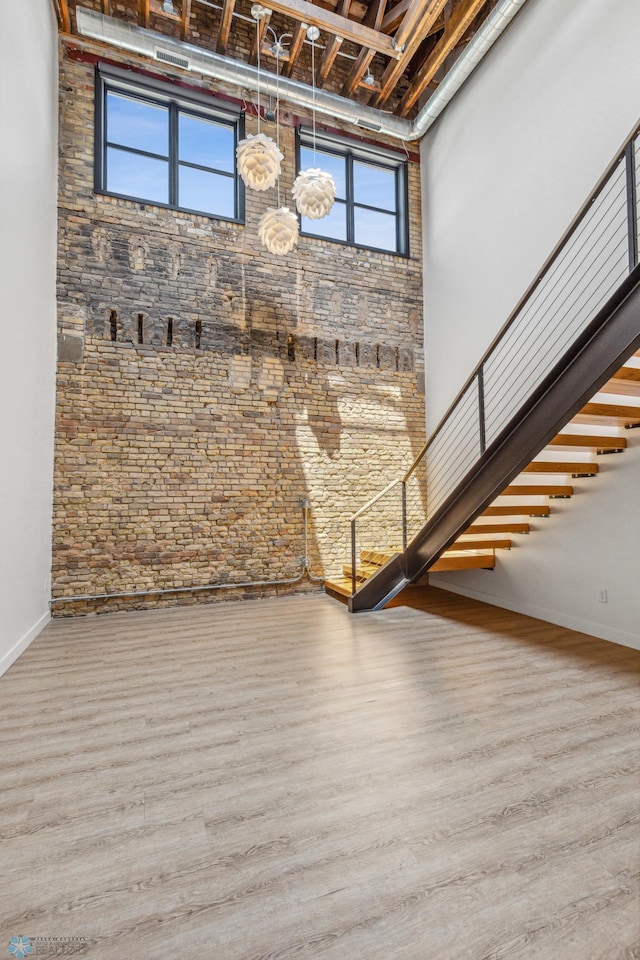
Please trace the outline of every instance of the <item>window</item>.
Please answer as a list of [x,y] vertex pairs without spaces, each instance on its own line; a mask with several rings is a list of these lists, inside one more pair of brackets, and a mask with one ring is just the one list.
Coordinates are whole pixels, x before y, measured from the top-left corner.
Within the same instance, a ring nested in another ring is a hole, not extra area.
[[319,167],[332,174],[336,185],[336,201],[329,215],[319,221],[301,217],[301,234],[333,240],[351,245],[408,255],[407,220],[407,164],[391,152],[350,143],[346,140],[333,139],[322,133],[316,136],[316,149],[314,154],[312,133],[302,128],[298,140],[298,170],[314,167]]
[[186,97],[170,85],[157,81],[145,81],[143,85],[131,77],[131,73],[101,66],[98,71],[96,90],[96,191],[228,220],[240,220],[243,197],[240,178],[236,174],[235,152],[238,139],[242,136],[240,114],[217,106],[207,95]]

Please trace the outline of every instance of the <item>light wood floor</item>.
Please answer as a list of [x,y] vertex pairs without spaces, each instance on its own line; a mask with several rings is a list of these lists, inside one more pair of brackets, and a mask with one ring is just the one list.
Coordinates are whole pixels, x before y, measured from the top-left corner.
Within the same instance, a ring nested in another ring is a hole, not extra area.
[[343,607],[321,594],[52,622],[0,682],[1,831],[0,858],[0,956],[11,936],[87,937],[87,958],[258,960],[624,960],[640,957],[640,775],[638,771],[640,653],[441,592],[413,589],[383,613],[349,616]]

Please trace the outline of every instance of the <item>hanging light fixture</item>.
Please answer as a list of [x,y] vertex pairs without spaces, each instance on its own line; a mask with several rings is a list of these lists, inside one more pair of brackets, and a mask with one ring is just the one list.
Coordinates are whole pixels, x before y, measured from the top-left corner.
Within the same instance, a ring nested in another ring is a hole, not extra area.
[[286,207],[279,207],[278,209],[268,208],[259,221],[258,233],[259,237],[264,246],[273,254],[281,255],[289,253],[297,245],[299,232],[298,220],[295,214]]
[[[281,206],[280,191],[280,169],[278,164],[278,173],[276,177],[277,187],[277,208],[268,208],[259,221],[258,232],[259,237],[264,246],[274,255],[283,255],[289,253],[298,244],[299,230],[298,218],[286,207]],[[279,147],[280,143],[279,90],[279,69],[280,59],[284,52],[283,37],[280,38],[269,28],[274,37],[274,44],[271,49],[276,59],[276,147],[282,158]]]
[[279,177],[283,158],[278,146],[272,139],[261,132],[260,77],[260,47],[261,43],[259,22],[267,13],[267,9],[256,3],[251,7],[251,13],[256,22],[257,64],[258,77],[257,92],[257,118],[258,132],[254,135],[250,134],[238,143],[236,153],[238,172],[246,186],[257,191],[265,191],[274,186]]
[[320,219],[328,215],[334,204],[336,191],[334,179],[331,174],[316,166],[316,130],[315,87],[315,42],[319,36],[319,29],[315,26],[309,26],[307,30],[307,37],[311,41],[312,53],[312,84],[313,98],[312,105],[314,166],[300,172],[293,183],[292,194],[298,211],[301,215],[313,220]]

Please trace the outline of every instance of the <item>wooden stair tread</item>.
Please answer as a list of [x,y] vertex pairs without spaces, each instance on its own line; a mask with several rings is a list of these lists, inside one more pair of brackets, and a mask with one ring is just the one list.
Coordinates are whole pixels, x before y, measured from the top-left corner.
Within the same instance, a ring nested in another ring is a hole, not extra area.
[[571,497],[574,491],[573,487],[569,485],[543,484],[517,485],[509,485],[499,496],[525,496],[538,495],[554,497]]
[[640,422],[640,406],[621,404],[597,402],[588,402],[580,411],[579,414],[586,417],[591,416],[595,416],[623,423],[636,423]]
[[430,567],[429,572],[441,572],[465,569],[493,569],[495,566],[495,556],[491,553],[473,553],[457,555],[449,555],[445,553]]
[[526,523],[517,523],[505,523],[473,524],[466,529],[463,535],[495,534],[510,533],[521,533],[525,534],[530,532],[530,524]]
[[618,380],[618,379],[626,381],[640,382],[640,367],[625,366],[618,370],[614,379]]
[[370,563],[382,566],[397,555],[398,551],[380,551],[363,549],[361,552],[361,561],[364,563]]
[[497,538],[484,540],[476,539],[467,541],[459,540],[447,548],[447,553],[456,551],[473,550],[500,549],[510,549],[512,545],[511,539]]
[[570,485],[549,483],[550,484],[541,483],[543,484],[512,484],[506,487],[499,496],[513,496],[524,497],[534,495],[538,496],[561,497],[571,497],[574,492],[574,488]]
[[350,597],[352,594],[352,585],[350,579],[336,577],[331,579],[325,579],[324,584],[326,591],[337,594],[343,597]]
[[548,505],[520,504],[515,505],[493,505],[487,508],[482,514],[482,516],[536,516],[547,517],[550,513],[550,508]]
[[597,464],[589,462],[569,461],[532,461],[529,465],[525,467],[523,472],[534,473],[548,473],[567,474],[583,476],[594,475],[598,473],[599,468]]
[[608,381],[598,392],[604,394],[615,396],[620,395],[630,397],[640,397],[640,382],[633,378],[629,379],[623,379],[616,376]]
[[[356,579],[359,581],[364,581],[381,569],[381,565],[372,563],[361,563],[356,566]],[[343,564],[343,574],[346,579],[351,580],[351,564]]]
[[621,450],[626,448],[627,442],[626,438],[621,437],[600,435],[559,434],[548,444],[551,446],[558,446],[575,447],[601,450],[619,449]]

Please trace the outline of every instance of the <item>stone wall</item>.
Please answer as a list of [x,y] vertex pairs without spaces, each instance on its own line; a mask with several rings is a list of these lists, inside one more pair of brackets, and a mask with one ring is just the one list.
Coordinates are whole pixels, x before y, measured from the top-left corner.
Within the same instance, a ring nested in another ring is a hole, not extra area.
[[[93,194],[93,92],[95,56],[62,44],[59,246],[59,345],[54,533],[54,597],[296,578],[305,555],[301,499],[311,500],[308,554],[314,575],[337,573],[347,556],[347,517],[410,463],[424,440],[419,168],[409,162],[410,257],[406,258],[303,237],[288,258],[271,257],[257,239],[257,221],[274,196],[247,191],[246,226]],[[283,190],[289,191],[294,177],[294,119],[282,110]],[[159,598],[111,600],[109,609],[148,606]],[[55,606],[57,614],[85,612],[96,605],[81,602]],[[382,537],[397,518],[378,511]],[[183,592],[161,602],[182,602],[200,597]],[[255,119],[247,116],[247,132],[255,131]]]

